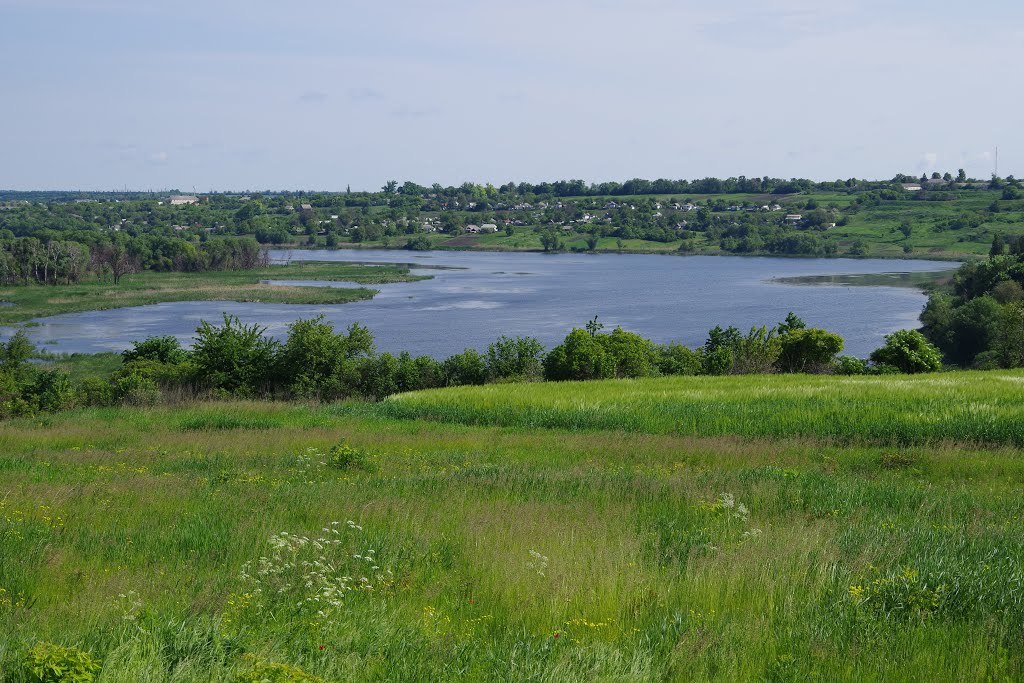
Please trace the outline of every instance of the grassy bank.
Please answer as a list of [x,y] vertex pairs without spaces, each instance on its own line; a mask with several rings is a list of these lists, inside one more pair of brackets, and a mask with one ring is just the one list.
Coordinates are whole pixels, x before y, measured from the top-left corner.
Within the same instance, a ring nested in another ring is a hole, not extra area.
[[374,265],[310,262],[275,266],[255,270],[194,273],[170,273],[144,272],[126,276],[116,285],[109,281],[92,280],[78,284],[55,286],[0,286],[0,300],[14,305],[0,307],[0,325],[11,324],[43,316],[172,302],[209,300],[292,304],[337,304],[372,298],[376,290],[364,287],[343,288],[287,286],[261,284],[262,279],[345,281],[368,285],[419,280],[423,276],[411,276],[404,265]]
[[[683,389],[652,382],[504,387],[512,402],[459,390],[411,396],[379,406],[222,403],[143,409],[96,409],[4,423],[0,441],[0,663],[18,681],[17,660],[37,641],[79,646],[104,661],[99,681],[221,681],[281,662],[328,680],[947,681],[1017,680],[1023,673],[1024,602],[1023,461],[1006,432],[983,448],[913,430],[895,444],[839,444],[812,400],[860,402],[898,394],[900,408],[942,422],[934,397],[989,405],[996,414],[1019,407],[1018,374],[964,373],[875,386],[818,378],[737,378],[695,385],[710,414],[715,406],[738,426],[715,437],[637,423],[573,424],[560,418],[541,430],[516,415],[577,393],[592,412],[671,415]],[[770,438],[735,421],[746,405],[755,414],[770,394],[791,431]],[[460,409],[487,400],[492,408],[458,424],[406,419],[449,400]],[[864,421],[884,422],[889,400]],[[351,448],[329,453],[342,440]]]
[[1020,371],[995,372],[963,372],[922,376],[847,377],[788,375],[717,377],[670,377],[602,382],[495,385],[409,393],[392,397],[375,409],[388,416],[464,424],[481,424],[525,428],[601,430],[704,436],[735,435],[752,438],[787,438],[812,437],[846,443],[909,444],[951,441],[1024,446],[1024,374]]

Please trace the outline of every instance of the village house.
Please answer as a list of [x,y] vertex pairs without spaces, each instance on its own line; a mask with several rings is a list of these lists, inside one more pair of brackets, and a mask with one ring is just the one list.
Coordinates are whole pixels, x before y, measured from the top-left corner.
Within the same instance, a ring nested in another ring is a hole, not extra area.
[[173,206],[178,205],[185,205],[196,204],[199,200],[197,196],[191,195],[171,195],[168,202]]
[[474,224],[469,224],[471,225],[466,226],[465,231],[471,234],[478,234],[480,231],[480,227]]
[[480,226],[480,232],[492,233],[498,231],[498,226],[493,223],[485,223]]
[[920,191],[922,188],[920,184],[916,183],[903,183],[902,186],[903,190],[909,192]]
[[792,224],[799,223],[802,219],[802,214],[789,214],[784,217],[785,222]]

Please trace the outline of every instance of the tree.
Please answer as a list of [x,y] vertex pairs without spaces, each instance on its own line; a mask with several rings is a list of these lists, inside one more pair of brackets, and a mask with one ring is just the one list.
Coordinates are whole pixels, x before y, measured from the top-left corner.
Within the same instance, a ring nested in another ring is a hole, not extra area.
[[462,353],[451,356],[443,362],[442,369],[446,386],[477,385],[485,384],[487,377],[486,358],[476,350],[467,348]]
[[963,168],[958,169],[958,173],[956,177],[956,181],[961,183],[966,181],[967,177],[965,172]]
[[888,366],[907,374],[926,372],[933,372],[942,368],[942,357],[940,351],[934,346],[919,332],[915,330],[900,330],[885,337],[885,345],[871,353],[870,360],[877,365]]
[[269,388],[276,368],[276,357],[280,344],[272,339],[264,336],[265,328],[255,325],[243,325],[237,317],[225,313],[222,326],[215,326],[204,320],[196,330],[195,342],[189,357],[196,366],[198,379],[212,388],[238,395],[254,395]]
[[699,375],[703,370],[703,361],[701,352],[693,350],[681,344],[673,342],[666,345],[657,347],[657,368],[662,375]]
[[121,278],[125,275],[137,272],[140,267],[139,258],[129,253],[125,246],[117,243],[100,247],[93,254],[95,265],[111,274],[115,285],[119,284]]
[[1004,368],[1015,368],[1024,367],[1024,304],[1014,303],[1003,306],[994,349],[1000,366]]
[[996,337],[1001,313],[1000,306],[992,296],[984,295],[967,302],[953,310],[947,333],[949,344],[944,350],[948,359],[952,362],[965,367],[970,366],[978,355],[990,349]]
[[1004,239],[1000,233],[996,233],[993,237],[989,253],[990,258],[1002,255],[1005,251],[1006,247]]
[[551,350],[545,358],[543,366],[545,380],[552,381],[586,380],[608,378],[614,375],[615,363],[596,336],[585,330],[574,328],[560,345]]
[[142,341],[133,343],[133,347],[122,352],[123,363],[130,363],[138,361],[152,361],[164,364],[178,364],[186,360],[186,353],[182,348],[177,338],[173,336],[153,336]]
[[780,352],[780,343],[774,328],[769,330],[765,325],[760,327],[752,327],[746,336],[741,336],[734,342],[732,350],[732,364],[729,371],[734,374],[760,374],[772,372]]
[[798,317],[794,312],[790,311],[783,323],[780,323],[777,327],[778,334],[787,334],[807,327],[805,321]]
[[562,242],[557,233],[552,229],[541,231],[540,238],[541,244],[545,252],[560,251],[563,247]]
[[782,372],[810,372],[819,371],[831,365],[836,355],[843,350],[844,343],[841,336],[822,329],[812,328],[794,329],[779,336],[780,351],[777,365]]
[[711,375],[725,375],[731,370],[734,361],[733,352],[736,345],[742,336],[739,330],[733,326],[724,329],[719,325],[710,330],[703,349],[704,373]]
[[490,380],[530,380],[538,378],[542,371],[542,363],[541,358],[544,348],[536,338],[523,336],[517,337],[502,336],[489,345],[486,356],[487,373]]

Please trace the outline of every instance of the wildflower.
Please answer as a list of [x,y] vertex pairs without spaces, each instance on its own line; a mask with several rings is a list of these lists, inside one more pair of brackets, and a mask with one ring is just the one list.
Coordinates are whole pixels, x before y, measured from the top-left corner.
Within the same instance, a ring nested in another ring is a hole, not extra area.
[[320,643],[319,648],[321,651],[325,649],[325,645],[321,644]]

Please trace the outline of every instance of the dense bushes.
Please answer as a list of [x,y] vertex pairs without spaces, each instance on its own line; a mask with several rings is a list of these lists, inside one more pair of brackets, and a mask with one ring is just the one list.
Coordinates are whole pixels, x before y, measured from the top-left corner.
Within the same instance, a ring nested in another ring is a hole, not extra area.
[[[75,383],[61,370],[43,368],[29,361],[35,351],[22,331],[0,346],[0,417],[57,411],[79,405],[153,405],[169,397],[226,396],[260,398],[334,400],[353,398],[379,400],[396,393],[451,386],[506,382],[581,380],[676,375],[713,375],[788,372],[859,374],[870,372],[922,372],[940,368],[940,353],[918,332],[901,331],[888,337],[886,346],[872,354],[872,365],[860,359],[835,356],[844,346],[840,336],[807,326],[792,314],[776,327],[753,327],[746,335],[734,327],[711,329],[703,346],[694,350],[677,343],[661,345],[617,327],[607,334],[595,318],[582,329],[572,329],[561,344],[546,353],[537,338],[500,336],[484,353],[469,348],[442,361],[429,357],[376,352],[371,331],[356,323],[340,334],[320,316],[291,323],[283,343],[267,335],[266,329],[226,314],[220,326],[202,321],[188,351],[172,336],[147,338],[122,353],[122,365],[106,380],[94,377]],[[1003,314],[992,333],[1002,351],[993,364],[1020,363],[1024,336],[1024,306],[1013,304],[1000,309]]]
[[999,367],[1008,368],[1024,366],[1024,354],[1020,350],[1024,332],[1024,322],[1018,312],[1024,299],[1024,254],[1002,254],[1002,247],[994,243],[992,255],[987,261],[962,265],[954,278],[952,293],[936,292],[931,295],[921,317],[925,336],[941,351],[947,362],[964,367]]

